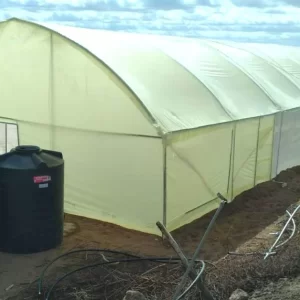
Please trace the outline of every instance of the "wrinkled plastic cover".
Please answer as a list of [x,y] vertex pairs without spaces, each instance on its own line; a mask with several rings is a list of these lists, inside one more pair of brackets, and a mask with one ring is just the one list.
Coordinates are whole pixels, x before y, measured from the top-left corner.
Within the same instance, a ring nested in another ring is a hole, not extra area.
[[111,68],[129,87],[137,96],[155,120],[163,132],[167,132],[193,128],[235,120],[267,115],[282,110],[287,110],[300,106],[300,58],[299,49],[295,47],[251,44],[225,43],[183,38],[133,34],[59,26],[40,23],[44,26],[53,30],[77,43],[92,53]]
[[[115,93],[113,101],[106,103],[107,116],[117,105],[123,110],[128,112],[128,118],[143,116],[154,126],[159,135],[170,132],[194,128],[226,122],[273,114],[280,111],[292,109],[300,106],[300,57],[298,48],[274,45],[244,44],[225,42],[217,42],[195,39],[136,34],[70,27],[47,23],[36,23],[67,38],[92,54],[104,64],[103,68],[107,74],[112,71],[116,77],[110,76],[113,83],[121,80],[122,84],[118,83],[123,95],[101,77],[99,71],[99,83],[105,83],[106,89]],[[146,124],[142,124],[141,119],[139,134],[156,135]],[[136,97],[134,104],[141,112],[130,110],[129,105],[123,106],[126,96],[130,102],[134,102],[132,98]],[[54,37],[54,50],[59,54],[60,44],[58,39]],[[63,67],[64,62],[59,60],[60,56],[56,55],[57,68]],[[83,70],[83,74],[98,71],[90,66],[90,70]],[[82,127],[82,123],[89,121],[82,118],[77,127]],[[113,103],[113,107],[109,109],[109,103]],[[62,107],[59,111],[63,111],[66,107]],[[94,120],[90,116],[89,123]],[[77,78],[81,81],[85,78]],[[46,52],[50,50],[45,48]]]

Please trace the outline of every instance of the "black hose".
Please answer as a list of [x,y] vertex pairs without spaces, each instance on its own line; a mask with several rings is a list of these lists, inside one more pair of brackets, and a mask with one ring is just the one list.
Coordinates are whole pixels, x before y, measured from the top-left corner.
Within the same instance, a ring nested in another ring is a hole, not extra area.
[[[59,256],[54,259],[44,268],[39,277],[38,282],[38,294],[41,296],[44,277],[47,270],[52,264],[61,258],[67,256],[71,254],[83,252],[100,252],[123,255],[134,258],[141,258],[143,257],[139,256],[120,251],[114,250],[94,248],[90,248],[86,249],[79,249],[67,252]],[[177,262],[181,259],[177,258],[163,258],[162,262],[165,262],[167,259],[171,263]],[[160,261],[155,258],[150,259],[147,260],[158,262]]]
[[164,262],[164,263],[176,260],[177,262],[179,259],[166,258],[140,257],[135,257],[137,258],[122,259],[105,262],[97,263],[81,267],[69,272],[56,280],[52,286],[50,288],[46,296],[46,300],[49,300],[52,292],[56,286],[58,284],[64,279],[69,276],[77,272],[81,271],[85,269],[91,268],[99,266],[107,265],[115,263],[123,263],[130,262],[145,261]]
[[118,254],[125,255],[129,257],[137,258],[140,256],[133,255],[128,253],[115,250],[101,249],[97,248],[93,249],[94,248],[89,248],[87,249],[79,249],[67,252],[57,257],[50,262],[43,270],[38,280],[38,294],[41,295],[42,288],[43,282],[44,277],[45,273],[50,266],[55,262],[61,258],[67,256],[71,254],[83,252],[101,252],[114,254]]

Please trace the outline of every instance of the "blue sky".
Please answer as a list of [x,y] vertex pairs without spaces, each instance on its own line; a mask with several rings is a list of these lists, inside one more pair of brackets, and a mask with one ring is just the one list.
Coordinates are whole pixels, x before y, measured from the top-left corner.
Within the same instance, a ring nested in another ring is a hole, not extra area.
[[66,25],[132,32],[162,34],[193,37],[250,42],[260,42],[293,45],[300,45],[300,0],[0,0],[0,19],[2,20],[14,17],[35,21],[52,22]]

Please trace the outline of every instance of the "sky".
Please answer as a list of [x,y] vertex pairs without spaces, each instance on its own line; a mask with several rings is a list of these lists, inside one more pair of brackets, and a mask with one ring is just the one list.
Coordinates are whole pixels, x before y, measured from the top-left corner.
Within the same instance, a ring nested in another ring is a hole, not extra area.
[[131,32],[181,36],[203,38],[229,40],[243,42],[271,43],[300,46],[300,0],[0,0],[0,20],[16,17],[32,21],[48,22],[74,26]]

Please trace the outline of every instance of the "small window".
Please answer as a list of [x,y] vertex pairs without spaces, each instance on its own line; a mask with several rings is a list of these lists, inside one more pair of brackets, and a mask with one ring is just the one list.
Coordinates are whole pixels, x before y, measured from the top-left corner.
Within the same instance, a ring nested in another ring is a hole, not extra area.
[[3,154],[8,152],[12,149],[19,145],[18,132],[18,126],[15,124],[0,122],[0,154]]

